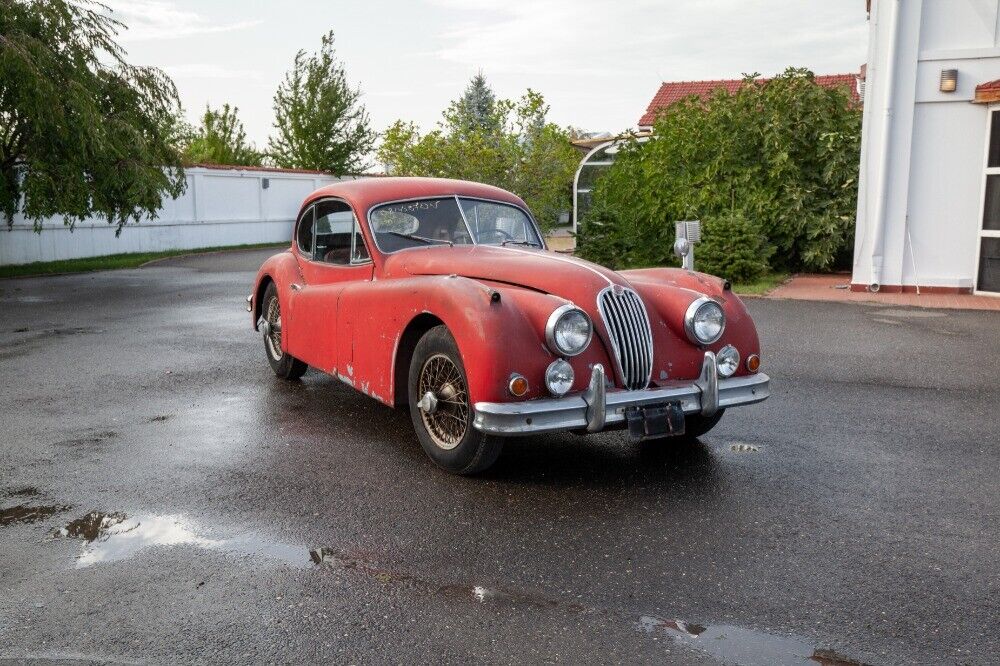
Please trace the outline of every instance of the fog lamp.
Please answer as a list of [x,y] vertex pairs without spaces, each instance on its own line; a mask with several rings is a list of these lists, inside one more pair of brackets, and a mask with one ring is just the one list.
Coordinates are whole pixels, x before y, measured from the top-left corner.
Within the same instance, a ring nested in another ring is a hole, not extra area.
[[518,373],[511,374],[508,387],[511,394],[517,397],[522,397],[527,393],[529,386],[527,379]]
[[575,378],[572,366],[565,359],[557,359],[550,364],[546,370],[545,375],[545,384],[550,393],[557,397],[565,395],[572,387]]
[[725,345],[716,355],[717,366],[718,374],[722,377],[731,377],[739,367],[740,355],[737,349],[731,345]]

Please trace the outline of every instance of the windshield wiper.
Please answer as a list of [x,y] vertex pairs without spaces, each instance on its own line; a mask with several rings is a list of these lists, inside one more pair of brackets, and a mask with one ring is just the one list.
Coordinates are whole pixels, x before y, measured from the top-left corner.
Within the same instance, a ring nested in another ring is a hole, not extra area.
[[406,234],[394,231],[381,232],[403,238],[415,240],[427,244],[436,244],[434,243],[447,244],[450,246],[454,246],[453,241],[442,239],[437,239],[429,238],[412,234]]
[[540,244],[532,241],[522,240],[513,240],[510,239],[502,241],[501,246],[505,246],[509,244],[520,245],[524,246],[537,247],[541,247]]

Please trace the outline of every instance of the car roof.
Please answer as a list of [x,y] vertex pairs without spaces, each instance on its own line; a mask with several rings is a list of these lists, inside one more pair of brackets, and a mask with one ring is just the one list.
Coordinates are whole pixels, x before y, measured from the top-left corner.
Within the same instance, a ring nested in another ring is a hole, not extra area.
[[350,180],[343,180],[320,188],[307,197],[304,206],[319,198],[328,197],[337,197],[348,201],[360,215],[364,215],[369,208],[384,202],[416,198],[457,195],[501,201],[527,208],[521,199],[508,191],[489,185],[467,181],[439,178],[415,177],[369,177]]

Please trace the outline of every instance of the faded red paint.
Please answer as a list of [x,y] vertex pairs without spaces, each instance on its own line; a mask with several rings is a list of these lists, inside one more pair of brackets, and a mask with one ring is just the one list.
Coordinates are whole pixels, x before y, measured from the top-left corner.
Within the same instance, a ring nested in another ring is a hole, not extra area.
[[[420,315],[431,314],[446,325],[457,342],[466,371],[471,401],[507,402],[515,400],[506,389],[512,371],[526,376],[531,388],[521,400],[547,396],[543,379],[544,370],[556,357],[545,344],[544,327],[553,309],[570,301],[589,314],[596,330],[589,349],[569,360],[577,374],[573,391],[586,389],[591,364],[602,363],[616,387],[622,385],[614,370],[608,333],[597,308],[597,294],[611,283],[631,287],[643,298],[651,322],[654,345],[653,386],[664,386],[697,378],[706,351],[733,344],[744,358],[760,351],[755,327],[741,302],[719,278],[669,267],[615,272],[583,260],[543,250],[491,246],[419,247],[386,255],[378,252],[366,223],[369,208],[391,200],[453,195],[490,199],[527,207],[516,195],[487,185],[442,179],[380,178],[336,183],[316,191],[305,200],[302,209],[319,198],[334,196],[350,203],[362,225],[372,263],[354,267],[309,261],[295,246],[266,260],[257,275],[253,304],[254,326],[259,316],[259,300],[267,280],[276,282],[282,311],[282,345],[284,350],[315,368],[338,377],[367,394],[389,405],[406,398],[396,395],[396,366],[407,372],[409,359],[396,360],[404,330]],[[690,303],[704,294],[722,303],[728,320],[723,338],[707,348],[690,344],[683,329],[683,316]],[[495,291],[501,295],[498,303],[491,299]],[[742,366],[736,375],[748,374]]]

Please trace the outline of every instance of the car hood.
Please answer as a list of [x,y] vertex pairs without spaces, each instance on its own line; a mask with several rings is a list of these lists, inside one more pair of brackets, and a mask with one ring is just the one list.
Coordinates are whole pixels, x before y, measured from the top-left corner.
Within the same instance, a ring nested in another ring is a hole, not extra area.
[[544,250],[516,247],[476,246],[424,248],[402,251],[389,256],[384,263],[383,272],[386,277],[401,277],[415,275],[458,275],[470,278],[510,284],[554,295],[571,301],[587,310],[596,304],[596,296],[603,289],[614,284],[628,286],[627,280],[619,274],[606,268],[581,259]]

